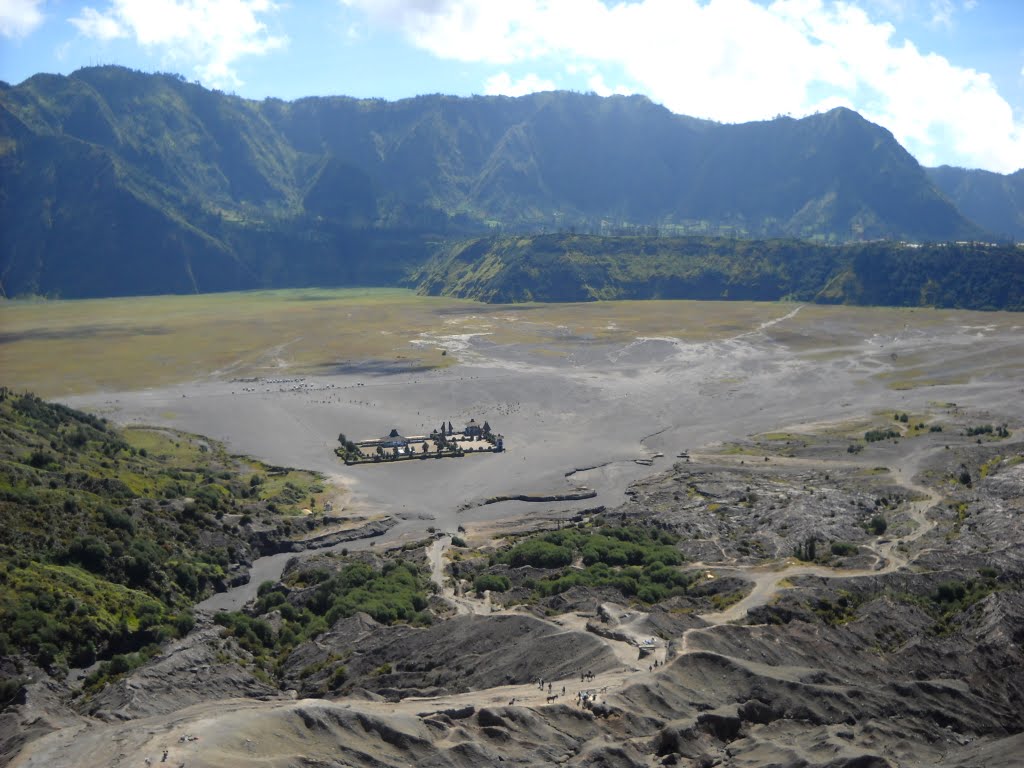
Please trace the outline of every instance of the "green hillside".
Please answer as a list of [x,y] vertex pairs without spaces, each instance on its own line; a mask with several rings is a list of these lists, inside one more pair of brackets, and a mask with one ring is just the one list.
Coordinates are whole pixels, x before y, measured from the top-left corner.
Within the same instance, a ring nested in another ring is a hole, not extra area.
[[828,243],[870,239],[954,240],[979,236],[983,230],[961,214],[889,132],[844,108],[805,118],[726,125],[676,115],[644,98],[553,92],[515,98],[425,96],[393,102],[339,97],[252,101],[206,89],[174,75],[140,73],[117,67],[91,67],[66,76],[37,75],[17,85],[0,84],[0,295],[102,296],[318,285],[394,285],[433,254],[438,244],[491,232],[692,235],[804,238]]
[[982,170],[942,166],[927,169],[929,177],[948,199],[954,203],[965,215],[988,231],[1002,238],[1024,239],[1024,169],[1005,175]]
[[881,242],[838,246],[816,245],[805,241],[708,238],[595,237],[583,235],[551,235],[531,237],[496,237],[468,240],[453,245],[415,273],[410,281],[421,293],[474,299],[497,303],[527,301],[586,301],[602,299],[682,299],[793,300],[876,305],[952,307],[974,309],[1024,309],[1024,248],[973,244],[911,246]]
[[169,430],[116,429],[105,420],[0,387],[0,519],[0,655],[23,653],[44,667],[83,666],[114,655],[153,651],[158,643],[191,627],[191,604],[244,574],[245,566],[302,520],[298,510],[320,489],[319,478],[309,473],[267,467],[246,459],[228,456],[219,443]]

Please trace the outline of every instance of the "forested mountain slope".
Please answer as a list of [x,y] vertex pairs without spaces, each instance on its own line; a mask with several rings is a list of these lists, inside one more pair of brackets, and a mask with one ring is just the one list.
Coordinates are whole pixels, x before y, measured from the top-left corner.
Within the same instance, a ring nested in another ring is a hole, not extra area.
[[991,246],[971,243],[911,246],[880,242],[831,246],[791,240],[740,240],[728,238],[600,237],[573,235],[548,235],[529,237],[487,237],[455,243],[416,272],[410,280],[421,293],[469,298],[492,302],[545,301],[589,301],[601,299],[693,299],[792,300],[875,305],[955,307],[973,309],[1024,309],[1024,249],[1016,246]]
[[1005,175],[982,170],[942,166],[927,169],[928,175],[935,184],[965,215],[988,231],[1000,237],[1020,239],[1024,238],[1024,169]]
[[65,76],[37,75],[16,86],[0,84],[0,278],[5,296],[36,293],[69,297],[199,291],[320,284],[394,284],[429,256],[435,243],[489,231],[697,234],[812,238],[837,242],[875,238],[950,240],[981,236],[982,229],[961,214],[889,132],[844,108],[806,118],[726,125],[675,115],[643,97],[609,97],[552,91],[518,98],[425,96],[393,102],[335,97],[254,102],[207,89],[172,75],[150,75],[116,67],[92,67]]

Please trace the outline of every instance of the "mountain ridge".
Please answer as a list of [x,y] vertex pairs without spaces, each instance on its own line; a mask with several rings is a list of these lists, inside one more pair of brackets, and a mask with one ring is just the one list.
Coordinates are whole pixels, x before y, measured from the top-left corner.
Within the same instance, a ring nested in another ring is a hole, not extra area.
[[71,297],[339,284],[393,285],[428,260],[440,243],[489,232],[696,235],[800,238],[832,243],[870,239],[949,240],[982,238],[986,230],[963,215],[891,133],[845,108],[805,117],[726,125],[675,114],[644,97],[548,92],[519,97],[430,95],[392,102],[339,96],[254,101],[213,91],[170,74],[146,74],[111,66],[85,68],[68,76],[41,74],[0,89],[0,278],[5,296],[30,293]]
[[832,246],[789,240],[740,240],[728,238],[598,237],[587,235],[551,234],[535,236],[483,237],[450,244],[412,274],[408,283],[422,294],[472,299],[491,303],[542,302],[580,302],[600,300],[677,299],[778,301],[787,300],[845,304],[1024,310],[1024,248],[971,243],[922,245],[867,243]]
[[978,169],[967,169],[945,165],[925,170],[935,185],[963,212],[987,230],[1005,238],[1024,239],[1024,167],[1011,174],[1001,174]]

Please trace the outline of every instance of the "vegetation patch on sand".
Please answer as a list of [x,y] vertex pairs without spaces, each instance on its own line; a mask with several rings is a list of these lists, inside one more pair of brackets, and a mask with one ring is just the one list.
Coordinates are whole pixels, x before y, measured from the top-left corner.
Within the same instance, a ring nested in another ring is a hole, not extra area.
[[491,556],[487,571],[473,577],[476,588],[505,592],[512,588],[524,588],[532,599],[543,599],[563,593],[574,587],[606,588],[617,591],[621,596],[652,604],[686,592],[695,577],[680,570],[684,558],[676,546],[679,538],[676,534],[651,526],[640,525],[620,526],[598,523],[527,536],[506,549]]
[[[224,628],[224,636],[233,637],[242,647],[253,655],[255,663],[270,675],[279,675],[288,662],[289,655],[299,645],[324,633],[339,620],[362,611],[381,624],[406,623],[421,626],[432,624],[433,616],[428,609],[429,581],[425,573],[410,561],[397,555],[383,559],[367,556],[357,559],[323,557],[317,567],[300,567],[290,572],[280,584],[269,582],[260,585],[259,597],[250,610],[242,612],[223,612],[215,615],[215,622]],[[345,667],[340,663],[333,666],[330,678],[331,687],[338,688],[345,680]]]

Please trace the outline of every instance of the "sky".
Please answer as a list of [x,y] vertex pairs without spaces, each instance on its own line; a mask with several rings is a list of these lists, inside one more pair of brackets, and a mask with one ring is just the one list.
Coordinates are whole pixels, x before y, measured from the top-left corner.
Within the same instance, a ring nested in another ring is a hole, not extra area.
[[343,95],[397,99],[425,93],[517,95],[551,89],[644,95],[674,112],[731,123],[788,115],[798,117],[845,105],[886,128],[925,166],[944,164],[1008,173],[1024,167],[1024,0],[519,0],[19,0],[0,0],[0,80],[15,84],[39,72],[68,74],[85,65],[117,64],[145,71],[176,72],[203,85],[250,98]]

